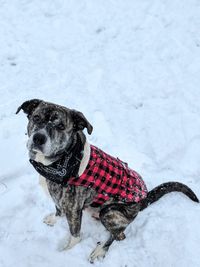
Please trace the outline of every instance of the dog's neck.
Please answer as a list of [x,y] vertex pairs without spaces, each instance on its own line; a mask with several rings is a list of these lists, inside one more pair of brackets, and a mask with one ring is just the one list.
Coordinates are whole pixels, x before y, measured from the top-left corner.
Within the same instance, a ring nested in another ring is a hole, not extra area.
[[87,141],[87,139],[84,146],[83,157],[81,161],[78,173],[79,176],[82,175],[86,168],[88,164],[90,157],[90,145]]

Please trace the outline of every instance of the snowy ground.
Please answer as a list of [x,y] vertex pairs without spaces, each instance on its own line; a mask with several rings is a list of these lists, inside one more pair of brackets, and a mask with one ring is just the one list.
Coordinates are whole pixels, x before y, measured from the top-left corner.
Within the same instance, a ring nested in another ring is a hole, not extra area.
[[[84,214],[82,231],[84,240],[70,251],[60,253],[57,249],[59,241],[68,234],[68,227],[64,219],[60,220],[56,226],[51,229],[42,223],[43,217],[53,210],[53,204],[44,194],[38,183],[37,175],[28,162],[25,133],[27,120],[23,114],[16,116],[15,111],[23,101],[32,98],[40,98],[81,110],[94,126],[94,131],[89,141],[112,154],[118,156],[143,175],[149,189],[163,182],[175,180],[188,184],[200,197],[200,34],[200,2],[196,0],[142,0],[104,0],[100,1],[86,0],[77,1],[69,0],[22,0],[2,1],[0,3],[0,94],[0,145],[1,149],[0,198],[0,267],[36,267],[90,266],[87,259],[97,242],[106,238],[107,234],[103,227],[88,215]],[[113,244],[103,262],[96,262],[94,266],[139,267],[200,267],[200,226],[200,205],[194,203],[179,193],[172,193],[144,211],[126,230],[127,240]]]

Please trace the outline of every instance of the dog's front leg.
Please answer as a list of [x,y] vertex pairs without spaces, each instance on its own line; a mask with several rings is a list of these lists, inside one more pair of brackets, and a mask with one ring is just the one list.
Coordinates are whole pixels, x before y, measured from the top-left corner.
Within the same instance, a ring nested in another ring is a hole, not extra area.
[[56,212],[48,214],[48,215],[44,217],[43,222],[49,226],[54,226],[57,221],[58,218],[62,216],[62,212],[60,210],[57,206],[55,206],[56,210]]
[[86,201],[88,197],[88,193],[87,188],[75,186],[69,186],[67,191],[63,198],[62,207],[64,207],[64,212],[65,212],[68,223],[71,236],[67,243],[65,239],[65,242],[63,246],[62,245],[62,250],[69,249],[70,249],[80,242],[81,238],[80,234],[81,228],[82,216],[82,212]]
[[66,215],[68,222],[71,235],[67,248],[68,249],[72,248],[74,246],[81,241],[80,230],[81,230],[82,214],[82,209],[76,209],[75,207],[75,209],[66,214]]
[[70,240],[62,240],[64,241],[60,244],[59,248],[61,251],[64,250],[69,250],[81,241],[81,237],[80,235],[82,216],[82,210],[77,210],[76,208],[69,211],[66,214],[66,215],[70,231],[71,235],[69,239]]

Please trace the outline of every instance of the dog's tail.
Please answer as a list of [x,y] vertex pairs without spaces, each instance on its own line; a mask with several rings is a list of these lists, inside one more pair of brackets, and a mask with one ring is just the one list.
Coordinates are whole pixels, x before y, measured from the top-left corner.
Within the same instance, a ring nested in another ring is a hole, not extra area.
[[148,192],[147,197],[140,202],[141,206],[140,211],[144,210],[146,208],[150,205],[158,200],[163,196],[168,193],[176,191],[179,192],[181,192],[186,195],[193,201],[199,203],[199,200],[193,191],[187,186],[181,183],[177,182],[168,182],[160,185]]

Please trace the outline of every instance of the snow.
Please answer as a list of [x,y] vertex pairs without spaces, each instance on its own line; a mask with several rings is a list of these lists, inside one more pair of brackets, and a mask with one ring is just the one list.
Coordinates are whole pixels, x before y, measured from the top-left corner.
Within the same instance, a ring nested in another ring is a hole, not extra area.
[[[26,128],[27,120],[23,114],[15,115],[17,108],[23,101],[33,98],[39,98],[82,111],[95,128],[92,135],[88,137],[89,141],[113,155],[118,156],[141,174],[150,189],[163,182],[176,180],[188,184],[200,198],[200,88],[200,39],[199,35],[200,19],[200,2],[196,0],[173,0],[141,0],[63,1],[15,0],[0,2],[0,79],[1,83],[0,116],[1,163],[0,184],[0,267],[12,267],[16,264],[20,267],[89,266],[88,257],[99,241],[104,241],[108,235],[103,226],[84,212],[82,231],[82,241],[71,250],[60,253],[57,248],[61,239],[69,236],[68,227],[65,218],[61,219],[54,227],[49,227],[42,223],[43,217],[55,209],[51,200],[47,198],[38,184],[38,176],[28,162],[26,146]],[[200,206],[179,193],[171,193],[141,213],[126,231],[127,238],[121,242],[114,242],[104,260],[95,262],[95,266],[144,267],[177,267],[200,266],[200,233],[199,222]]]

